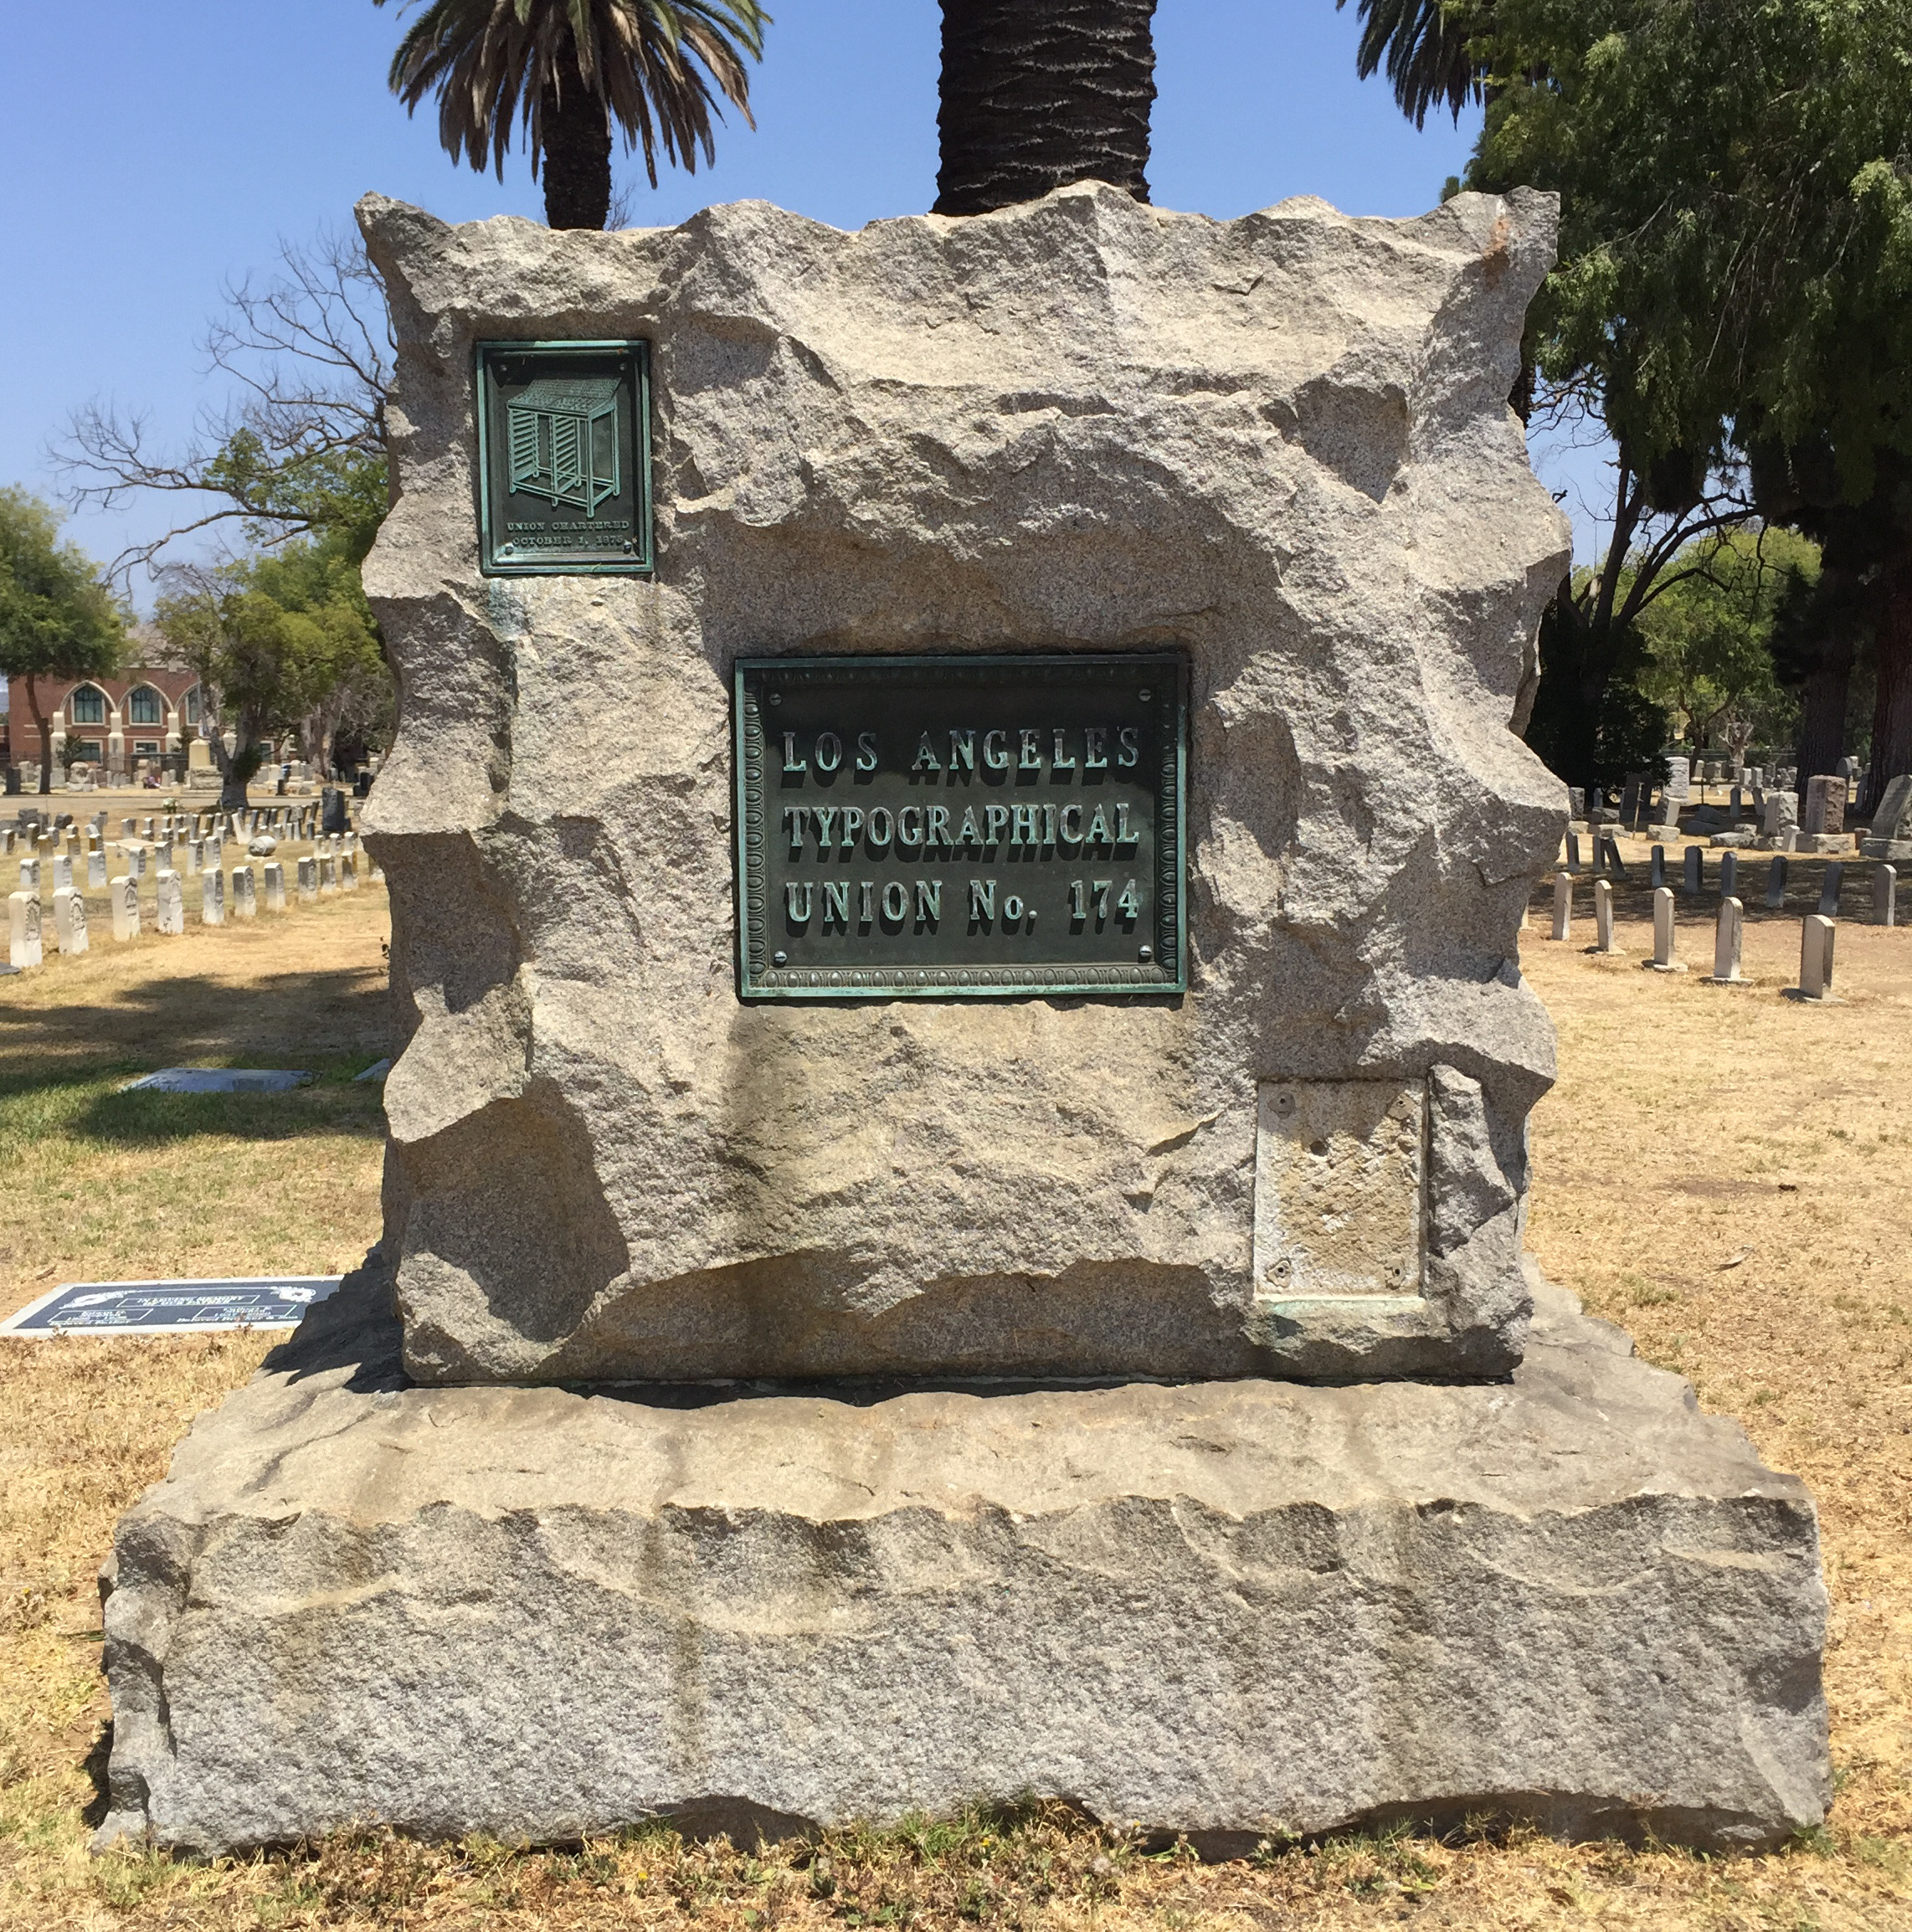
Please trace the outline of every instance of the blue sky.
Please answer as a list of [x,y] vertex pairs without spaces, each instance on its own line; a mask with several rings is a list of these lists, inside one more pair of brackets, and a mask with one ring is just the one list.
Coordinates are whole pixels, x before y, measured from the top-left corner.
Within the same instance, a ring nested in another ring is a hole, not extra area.
[[[14,81],[0,126],[0,161],[8,186],[0,347],[11,379],[0,390],[0,479],[55,495],[60,483],[44,453],[74,407],[95,398],[149,412],[155,444],[177,444],[224,391],[196,347],[225,281],[270,270],[279,243],[348,222],[355,198],[373,188],[461,220],[506,212],[542,214],[540,192],[515,155],[502,181],[452,166],[428,113],[409,120],[383,78],[404,15],[361,0],[92,0],[86,6],[0,0]],[[1298,193],[1318,194],[1349,213],[1408,216],[1431,206],[1472,145],[1475,118],[1412,129],[1381,83],[1355,79],[1356,16],[1323,0],[1160,0],[1152,189],[1157,203],[1227,218]],[[760,196],[842,227],[928,208],[934,196],[938,9],[934,0],[774,0],[776,19],[753,82],[756,132],[735,118],[720,132],[716,167],[649,188],[635,159],[619,161],[636,223],[672,224],[710,202]],[[101,559],[176,518],[177,505],[156,501],[113,517],[82,512],[68,532]],[[1583,460],[1574,469],[1597,490],[1597,470]]]

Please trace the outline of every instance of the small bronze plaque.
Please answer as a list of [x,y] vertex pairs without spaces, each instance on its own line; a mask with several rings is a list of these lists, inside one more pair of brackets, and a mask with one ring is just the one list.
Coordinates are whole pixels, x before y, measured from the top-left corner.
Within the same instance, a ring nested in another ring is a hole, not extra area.
[[643,342],[486,342],[477,345],[481,566],[486,575],[648,573],[652,568],[650,483],[648,345]]
[[736,767],[741,997],[752,999],[1166,994],[1185,989],[1184,803],[1186,755],[1184,665],[1172,653],[1051,655],[806,657],[739,660],[736,667]]

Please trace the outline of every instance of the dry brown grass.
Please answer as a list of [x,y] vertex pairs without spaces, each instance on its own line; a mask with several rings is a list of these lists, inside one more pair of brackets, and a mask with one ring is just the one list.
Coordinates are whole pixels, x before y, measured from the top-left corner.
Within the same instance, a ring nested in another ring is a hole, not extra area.
[[[985,1815],[746,1853],[655,1831],[558,1852],[520,1852],[486,1842],[431,1847],[374,1833],[247,1862],[203,1864],[83,1851],[105,1718],[90,1578],[118,1510],[160,1471],[187,1418],[249,1374],[267,1344],[254,1338],[0,1344],[0,1924],[8,1928],[534,1927],[991,1925],[1266,1929],[1356,1926],[1904,1929],[1912,1926],[1912,1302],[1904,1180],[1912,1118],[1912,933],[1841,928],[1837,1006],[1803,1009],[1777,996],[1796,963],[1797,921],[1753,920],[1745,992],[1702,986],[1704,922],[1682,932],[1692,975],[1642,974],[1644,890],[1622,895],[1624,961],[1598,961],[1529,934],[1525,963],[1561,1030],[1561,1083],[1536,1115],[1533,1244],[1547,1270],[1635,1332],[1645,1353],[1693,1376],[1706,1405],[1741,1416],[1769,1460],[1804,1473],[1821,1499],[1835,1615],[1827,1668],[1841,1791],[1828,1832],[1779,1856],[1718,1859],[1505,1836],[1352,1835],[1219,1866],[1127,1842],[1052,1808]],[[227,1272],[339,1264],[376,1234],[376,1106],[342,1076],[383,1051],[382,900],[364,893],[285,923],[111,948],[0,985],[0,1141],[12,1184],[0,1197],[0,1308],[15,1307],[59,1273]],[[114,1105],[111,1067],[235,1058],[330,1070],[331,1083],[292,1096],[141,1118]]]

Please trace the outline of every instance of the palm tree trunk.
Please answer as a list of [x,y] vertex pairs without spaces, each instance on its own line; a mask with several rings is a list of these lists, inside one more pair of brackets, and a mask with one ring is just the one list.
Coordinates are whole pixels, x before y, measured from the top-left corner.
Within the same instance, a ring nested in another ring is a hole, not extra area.
[[563,91],[547,85],[541,96],[542,162],[547,224],[552,229],[604,229],[608,218],[612,189],[611,159],[612,139],[605,100],[573,74]]
[[943,0],[940,98],[941,166],[935,213],[964,216],[1040,198],[1058,187],[1087,179],[1106,181],[1147,201],[1150,110],[1154,96],[1152,21],[1156,0]]

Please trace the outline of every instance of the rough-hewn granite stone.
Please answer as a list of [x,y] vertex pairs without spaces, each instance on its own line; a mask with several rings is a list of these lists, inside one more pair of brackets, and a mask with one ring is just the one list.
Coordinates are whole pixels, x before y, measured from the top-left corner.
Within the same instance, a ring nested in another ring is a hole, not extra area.
[[[365,572],[400,678],[401,726],[365,815],[394,904],[393,977],[414,1031],[385,1090],[392,1136],[387,1219],[412,1372],[439,1381],[902,1373],[1494,1374],[1515,1360],[1528,1303],[1518,1264],[1525,1116],[1553,1076],[1552,1030],[1514,961],[1520,908],[1560,839],[1565,792],[1509,730],[1568,541],[1507,404],[1525,305],[1552,255],[1552,198],[1461,197],[1417,221],[1351,220],[1308,199],[1226,223],[1161,211],[1092,184],[984,218],[897,219],[847,234],[758,203],[712,208],[674,231],[560,234],[516,218],[456,228],[378,197],[360,214],[398,320],[398,501]],[[728,674],[740,654],[1168,646],[1191,664],[1190,993],[1179,999],[744,1009],[735,998]],[[484,337],[650,337],[655,341],[656,579],[481,578],[474,511],[473,342]],[[1426,1082],[1431,1106],[1426,1272],[1419,1292],[1341,1299],[1257,1298],[1252,1273],[1257,1084],[1352,1078]]]
[[1733,1421],[1700,1416],[1684,1383],[1632,1359],[1625,1338],[1546,1287],[1525,1361],[1509,1385],[1318,1386],[1260,1380],[1094,1389],[612,1392],[403,1386],[386,1280],[366,1272],[317,1310],[254,1382],[197,1423],[162,1482],[121,1520],[105,1624],[116,1720],[107,1842],[128,1832],[209,1852],[381,1819],[419,1832],[567,1837],[666,1811],[734,1827],[876,1816],[1030,1791],[1073,1797],[1100,1816],[1231,1842],[1388,1814],[1512,1811],[1573,1832],[1652,1830],[1707,1843],[1765,1842],[1821,1818],[1830,1786],[1818,1661],[1825,1609],[1812,1502],[1797,1480],[1765,1469]]

